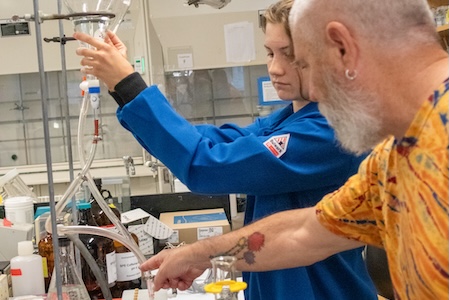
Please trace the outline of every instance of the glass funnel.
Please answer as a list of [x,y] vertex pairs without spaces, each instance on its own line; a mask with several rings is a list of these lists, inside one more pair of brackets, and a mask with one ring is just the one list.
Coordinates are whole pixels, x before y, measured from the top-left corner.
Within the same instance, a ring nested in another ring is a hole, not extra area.
[[[63,2],[69,13],[75,15],[72,17],[75,27],[75,31],[83,32],[94,36],[98,29],[105,31],[107,28],[115,33],[127,12],[131,4],[131,0],[64,0]],[[97,27],[92,25],[96,23],[100,23]]]

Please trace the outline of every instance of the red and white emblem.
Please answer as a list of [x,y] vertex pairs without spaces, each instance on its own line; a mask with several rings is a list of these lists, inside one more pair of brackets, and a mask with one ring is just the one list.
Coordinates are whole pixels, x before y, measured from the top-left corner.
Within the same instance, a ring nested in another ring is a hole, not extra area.
[[285,135],[274,136],[264,142],[265,147],[274,155],[278,158],[280,158],[287,150],[287,146],[290,138],[290,134],[283,134]]

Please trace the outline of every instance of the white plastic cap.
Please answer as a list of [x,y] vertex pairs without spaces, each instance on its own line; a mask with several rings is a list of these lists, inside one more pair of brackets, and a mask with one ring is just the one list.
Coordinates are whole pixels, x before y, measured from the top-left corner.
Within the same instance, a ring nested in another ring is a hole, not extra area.
[[22,242],[18,242],[18,255],[21,256],[25,256],[32,255],[34,250],[34,249],[32,241],[20,241]]
[[88,91],[89,83],[85,80],[81,82],[79,86],[82,91],[86,92]]

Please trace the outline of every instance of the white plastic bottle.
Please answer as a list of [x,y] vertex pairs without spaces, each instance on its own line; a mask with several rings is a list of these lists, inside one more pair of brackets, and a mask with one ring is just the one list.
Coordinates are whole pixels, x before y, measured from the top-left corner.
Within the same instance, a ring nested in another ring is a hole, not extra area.
[[33,245],[32,241],[23,241],[18,243],[18,256],[11,259],[11,272],[13,295],[15,297],[29,295],[41,295],[45,294],[45,289],[43,273],[42,256],[33,253]]

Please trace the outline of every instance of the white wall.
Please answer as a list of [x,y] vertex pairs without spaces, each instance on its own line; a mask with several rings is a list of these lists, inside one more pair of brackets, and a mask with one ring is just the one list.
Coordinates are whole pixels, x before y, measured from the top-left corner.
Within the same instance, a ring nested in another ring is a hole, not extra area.
[[192,50],[194,64],[193,69],[199,69],[228,67],[242,65],[242,63],[235,63],[227,62],[226,57],[224,33],[224,25],[237,22],[248,21],[253,24],[255,37],[254,41],[256,52],[256,59],[243,64],[243,65],[257,65],[266,63],[266,54],[263,44],[263,34],[259,26],[259,11],[264,9],[277,0],[234,0],[224,8],[219,10],[203,5],[198,8],[191,6],[185,6],[184,0],[149,0],[150,6],[150,18],[152,21],[163,49],[165,70],[176,70],[177,67],[170,53],[170,49],[175,50],[180,48]]
[[[194,58],[194,69],[236,66],[238,64],[226,62],[223,25],[246,20],[253,23],[255,35],[256,59],[245,64],[250,65],[265,64],[265,52],[263,48],[263,36],[258,24],[258,11],[264,9],[277,0],[234,0],[224,8],[219,10],[203,5],[198,8],[185,5],[186,0],[145,0],[143,5],[140,0],[134,0],[133,4],[141,14],[144,5],[148,5],[149,14],[130,26],[127,30],[119,30],[120,37],[124,39],[130,49],[130,56],[131,60],[136,54],[146,56],[144,44],[139,45],[139,40],[144,40],[144,37],[149,36],[151,45],[160,44],[165,66],[169,65],[168,54],[168,48],[191,47]],[[0,75],[37,72],[38,68],[36,39],[34,22],[30,22],[31,35],[0,38]],[[34,11],[32,0],[0,0],[0,20],[10,19],[14,15],[22,16]],[[61,70],[60,44],[56,43],[43,43],[44,62],[46,71]],[[73,54],[78,46],[78,42],[69,42],[66,46],[66,61],[68,70],[79,68],[79,57]],[[59,28],[58,21],[45,21],[41,26],[43,37],[52,37],[59,36]],[[39,0],[39,7],[41,11],[48,14],[57,13],[57,0]],[[65,34],[70,37],[74,31],[71,21],[64,21]],[[149,51],[152,58],[147,57],[147,67],[151,66],[148,62],[155,61],[154,49]],[[163,73],[159,66],[159,70],[153,70],[152,74]],[[146,32],[139,32],[143,27]],[[134,37],[133,31],[138,32]],[[133,41],[135,36],[139,38]]]
[[234,13],[234,12],[255,11],[259,9],[264,9],[277,1],[275,0],[233,0],[226,6],[220,10],[212,8],[206,5],[200,5],[197,9],[193,6],[188,6],[185,4],[186,0],[149,0],[151,18],[157,18],[176,17],[200,15],[209,15],[214,14],[214,15]]

